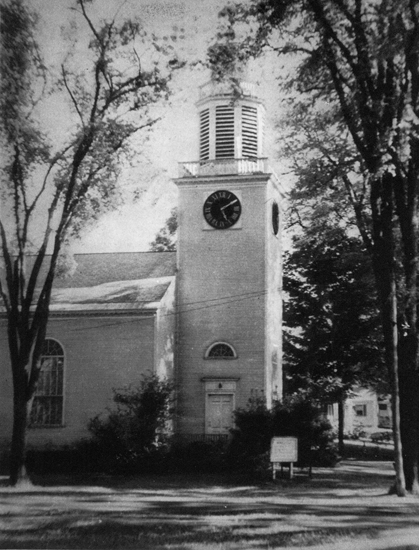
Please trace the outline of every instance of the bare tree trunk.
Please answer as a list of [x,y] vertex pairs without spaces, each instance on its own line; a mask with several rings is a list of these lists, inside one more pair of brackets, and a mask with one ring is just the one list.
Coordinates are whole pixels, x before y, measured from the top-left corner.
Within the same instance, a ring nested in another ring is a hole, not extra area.
[[[14,486],[31,484],[26,468],[27,440],[27,432],[33,400],[39,375],[38,361],[45,336],[46,323],[40,323],[41,327],[38,331],[38,336],[33,342],[29,336],[27,340],[17,338],[13,327],[9,327],[9,339],[10,355],[13,379],[13,425],[10,460],[10,484]],[[18,349],[18,342],[21,349]]]
[[[15,304],[8,320],[8,340],[13,379],[13,410],[14,414],[10,461],[10,482],[11,486],[31,484],[26,468],[27,440],[27,432],[33,400],[35,393],[40,371],[40,360],[43,344],[45,339],[48,320],[48,308],[55,269],[55,264],[59,249],[58,245],[52,257],[50,268],[30,324],[29,309],[24,312],[20,304]],[[12,290],[19,289],[20,280],[9,283]]]
[[404,469],[407,490],[419,495],[419,392],[418,321],[417,311],[418,305],[418,223],[417,216],[418,202],[416,196],[416,182],[414,189],[415,201],[412,197],[410,208],[399,208],[399,215],[404,256],[403,260],[405,277],[404,286],[405,299],[404,308],[399,311],[399,323],[400,339],[398,347],[399,369],[400,422]]
[[340,456],[343,456],[345,451],[344,442],[344,432],[345,410],[345,400],[344,396],[340,396],[338,403],[338,447]]
[[15,486],[27,485],[31,484],[26,468],[26,451],[27,429],[30,404],[26,400],[26,387],[15,388],[14,410],[13,431],[12,436],[10,462],[10,485]]
[[393,425],[393,434],[395,450],[394,458],[396,477],[394,485],[390,490],[400,496],[406,496],[406,487],[403,463],[400,424],[399,362],[398,351],[397,295],[396,286],[395,259],[395,249],[393,219],[394,210],[393,205],[393,190],[394,180],[390,174],[386,174],[379,180],[372,182],[371,189],[371,201],[373,228],[373,267],[379,293],[385,350],[385,359],[391,383],[392,393]]
[[393,492],[399,496],[405,496],[406,492],[406,483],[403,462],[401,433],[400,426],[400,402],[399,379],[399,366],[397,348],[398,333],[397,324],[397,311],[396,286],[394,280],[393,289],[390,299],[391,305],[392,326],[387,328],[392,332],[391,336],[393,343],[391,352],[392,356],[392,364],[390,370],[392,393],[392,423],[394,446],[394,457],[396,477],[394,487],[390,488],[390,492]]
[[382,295],[382,308],[384,337],[386,352],[386,362],[389,372],[391,382],[392,394],[392,415],[393,419],[392,423],[394,444],[394,458],[396,477],[394,486],[389,491],[395,493],[399,496],[405,496],[406,492],[406,487],[403,463],[401,434],[400,427],[400,403],[399,380],[398,342],[397,313],[397,303],[395,279],[392,277],[389,282],[389,287],[387,291],[385,289],[385,281],[381,280],[383,294]]
[[406,486],[409,491],[415,494],[419,494],[419,474],[418,470],[419,454],[419,402],[418,398],[419,392],[419,373],[411,368],[405,368],[400,373],[400,407],[401,429],[401,437],[403,452],[403,458],[404,470],[406,481]]

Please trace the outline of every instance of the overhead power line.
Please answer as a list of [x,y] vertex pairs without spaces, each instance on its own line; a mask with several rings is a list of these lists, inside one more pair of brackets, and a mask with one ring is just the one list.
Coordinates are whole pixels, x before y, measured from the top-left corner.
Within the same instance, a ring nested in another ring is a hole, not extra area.
[[[183,303],[175,306],[174,310],[163,314],[162,317],[166,317],[176,315],[180,315],[205,309],[209,309],[223,306],[244,301],[250,299],[265,296],[271,291],[264,290],[262,291],[254,291],[230,295],[226,295],[222,297]],[[97,328],[109,327],[128,324],[150,319],[153,315],[144,316],[136,315],[135,311],[128,313],[131,317],[129,320],[123,319],[109,323],[101,323],[91,326],[78,327],[67,330],[70,332],[78,332],[90,330]],[[55,322],[59,321],[64,322],[68,321],[68,318],[64,317],[62,318],[54,318]],[[102,314],[106,317],[106,311]],[[4,337],[1,339],[5,340],[8,338]],[[196,307],[188,307],[190,306],[198,306]],[[281,291],[281,288],[276,289]],[[145,311],[141,310],[142,314]],[[77,311],[74,315],[77,316]]]

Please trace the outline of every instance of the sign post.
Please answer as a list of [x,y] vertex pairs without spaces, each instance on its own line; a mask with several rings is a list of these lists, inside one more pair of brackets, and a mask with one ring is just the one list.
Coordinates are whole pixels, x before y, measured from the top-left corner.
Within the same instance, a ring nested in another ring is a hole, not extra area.
[[298,459],[298,439],[295,437],[273,437],[271,441],[270,460],[272,464],[273,472],[273,479],[276,480],[276,471],[282,467],[284,463],[290,464],[289,465],[290,480],[293,476],[293,465]]

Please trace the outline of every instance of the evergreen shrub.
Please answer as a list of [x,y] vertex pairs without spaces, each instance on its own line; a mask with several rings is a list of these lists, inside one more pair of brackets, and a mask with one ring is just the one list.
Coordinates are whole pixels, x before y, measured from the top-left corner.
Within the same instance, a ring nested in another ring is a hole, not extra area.
[[171,426],[173,387],[172,383],[153,374],[144,375],[139,386],[114,390],[113,400],[115,404],[115,409],[109,409],[106,417],[99,415],[90,420],[88,427],[93,436],[91,441],[82,443],[89,447],[90,463],[91,468],[109,473],[136,473],[158,469],[169,449]]
[[263,398],[254,398],[249,400],[247,407],[235,411],[235,422],[236,426],[233,430],[228,455],[228,460],[231,468],[245,471],[252,476],[263,477],[270,475],[269,469],[270,465],[270,443],[273,436],[292,436],[298,438],[298,461],[297,466],[303,467],[310,466],[328,466],[335,465],[338,458],[336,448],[333,442],[333,432],[330,423],[324,418],[318,405],[304,396],[292,396],[274,403],[272,409],[267,408]]
[[334,466],[338,459],[337,448],[334,442],[334,434],[331,424],[324,415],[317,402],[304,395],[291,395],[275,403],[272,410],[273,420],[273,436],[293,436],[298,438],[298,461],[297,466]]

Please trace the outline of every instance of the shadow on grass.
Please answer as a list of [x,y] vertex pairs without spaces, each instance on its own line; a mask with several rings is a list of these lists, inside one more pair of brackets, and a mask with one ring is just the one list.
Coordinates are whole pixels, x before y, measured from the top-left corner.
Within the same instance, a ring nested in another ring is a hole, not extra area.
[[318,469],[310,480],[305,472],[299,472],[294,480],[286,479],[254,485],[238,485],[224,482],[225,476],[169,476],[121,478],[95,478],[76,487],[74,478],[68,478],[69,485],[53,486],[59,479],[49,478],[46,486],[24,491],[2,488],[0,492],[0,502],[4,511],[0,516],[0,548],[111,548],[164,549],[170,544],[171,550],[221,549],[223,545],[228,544],[240,549],[303,546],[332,543],[368,537],[374,538],[384,530],[419,528],[419,500],[384,497],[384,490],[388,488],[394,475],[391,463],[346,462],[335,469]]
[[160,524],[143,526],[118,524],[110,521],[91,520],[92,525],[81,525],[69,528],[46,525],[36,531],[15,532],[9,533],[7,539],[0,542],[0,548],[46,548],[66,549],[89,548],[134,548],[144,550],[153,549],[157,550],[166,548],[169,543],[171,550],[180,550],[186,548],[197,548],[210,545],[240,544],[243,549],[256,546],[264,548],[302,546],[337,542],[343,540],[349,540],[361,536],[373,539],[376,535],[375,531],[358,529],[321,529],[310,531],[297,529],[292,532],[275,532],[274,527],[266,526],[261,530],[259,526],[248,524],[244,530],[242,524],[215,527],[210,525],[188,525]]

